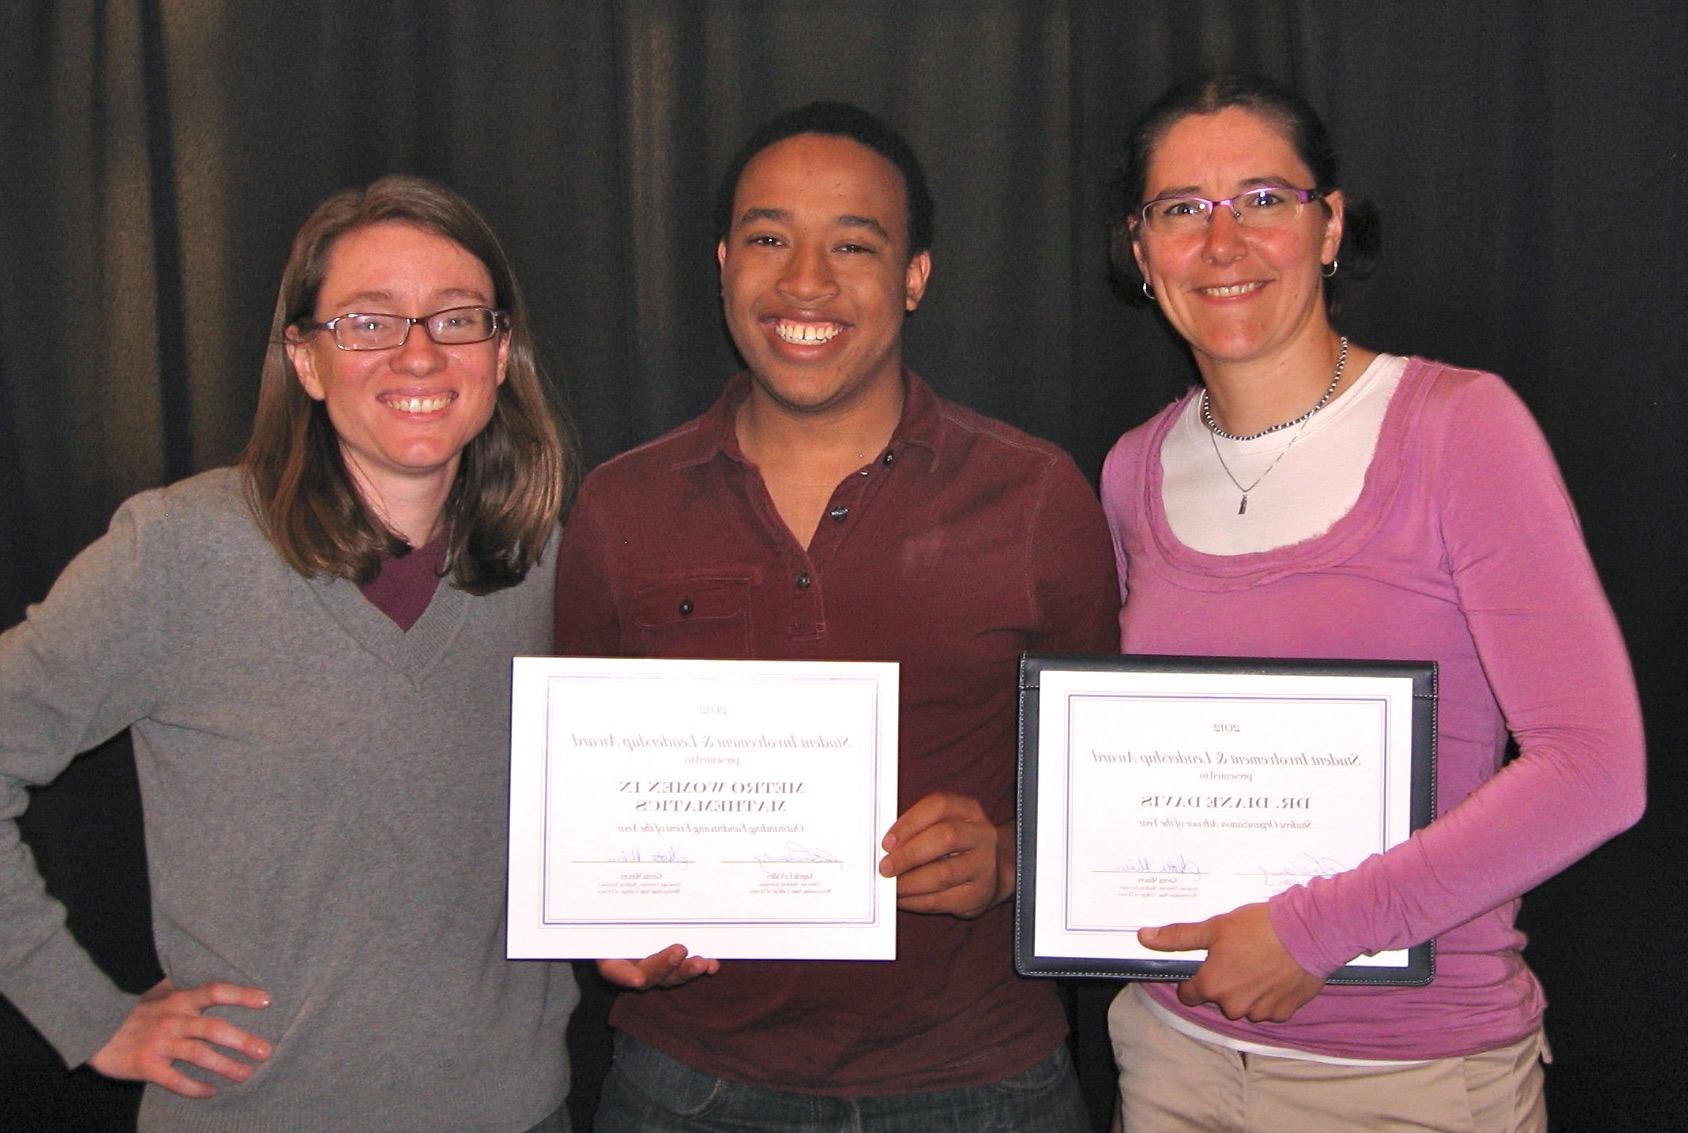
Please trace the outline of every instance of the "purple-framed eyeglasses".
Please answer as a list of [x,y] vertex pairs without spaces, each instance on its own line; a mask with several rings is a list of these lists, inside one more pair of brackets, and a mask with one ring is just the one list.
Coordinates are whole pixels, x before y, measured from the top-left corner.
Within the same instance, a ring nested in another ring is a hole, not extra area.
[[1151,231],[1160,235],[1192,234],[1206,229],[1215,210],[1222,207],[1229,210],[1237,224],[1253,228],[1279,228],[1291,224],[1299,217],[1303,204],[1324,197],[1324,190],[1265,185],[1252,187],[1229,198],[1216,200],[1190,195],[1166,196],[1147,202],[1136,211],[1140,222]]

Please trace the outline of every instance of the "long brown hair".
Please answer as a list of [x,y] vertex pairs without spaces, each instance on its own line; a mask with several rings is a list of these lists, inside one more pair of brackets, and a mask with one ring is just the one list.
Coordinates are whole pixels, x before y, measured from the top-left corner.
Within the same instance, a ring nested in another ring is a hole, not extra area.
[[495,305],[508,313],[507,379],[499,386],[491,421],[465,448],[443,514],[449,530],[445,570],[455,586],[472,594],[486,594],[519,582],[539,558],[546,541],[572,497],[578,477],[577,445],[538,365],[526,304],[499,241],[478,211],[456,192],[423,178],[394,175],[331,195],[314,210],[295,236],[280,287],[263,368],[252,437],[242,457],[249,500],[260,525],[281,556],[305,576],[328,575],[366,584],[378,573],[382,554],[403,553],[407,545],[383,525],[355,488],[324,405],[306,395],[286,349],[288,330],[312,318],[332,245],[349,231],[374,224],[398,220],[446,237],[479,259],[493,279]]

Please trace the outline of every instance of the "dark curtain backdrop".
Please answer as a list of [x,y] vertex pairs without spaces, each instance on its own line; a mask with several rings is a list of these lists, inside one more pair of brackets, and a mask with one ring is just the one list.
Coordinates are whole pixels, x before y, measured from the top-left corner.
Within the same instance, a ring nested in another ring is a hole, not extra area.
[[[35,0],[0,11],[0,625],[13,623],[128,494],[229,460],[244,443],[275,289],[291,232],[316,200],[335,188],[399,169],[446,179],[484,208],[510,248],[592,463],[701,411],[734,364],[718,315],[710,204],[722,164],[755,122],[817,96],[855,100],[901,125],[927,161],[939,210],[932,287],[909,332],[908,358],[945,394],[1065,444],[1092,475],[1111,440],[1176,395],[1193,370],[1154,315],[1120,306],[1105,285],[1106,186],[1126,123],[1168,82],[1219,65],[1257,70],[1295,84],[1323,111],[1343,150],[1347,188],[1381,204],[1387,237],[1379,274],[1346,290],[1342,328],[1369,345],[1498,370],[1524,395],[1554,444],[1636,660],[1654,752],[1651,809],[1643,825],[1528,897],[1525,919],[1549,997],[1556,1129],[1675,1128],[1687,1099],[1680,983],[1684,688],[1682,653],[1688,411],[1681,373],[1688,7],[1677,2],[1037,2],[708,3],[673,0],[509,4]],[[133,768],[119,740],[37,795],[26,831],[77,932],[128,987],[153,980]],[[133,1093],[63,1069],[24,1022],[0,1003],[0,1129],[126,1129]]]

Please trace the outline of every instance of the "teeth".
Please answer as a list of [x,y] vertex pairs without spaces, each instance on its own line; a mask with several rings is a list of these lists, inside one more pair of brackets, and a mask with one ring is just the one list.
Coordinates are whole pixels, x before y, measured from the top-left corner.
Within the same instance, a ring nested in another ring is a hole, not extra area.
[[784,341],[795,344],[814,345],[826,343],[842,331],[842,327],[833,323],[796,322],[784,319],[775,321],[774,325],[777,335]]
[[1205,288],[1201,289],[1204,293],[1218,297],[1228,297],[1243,294],[1256,288],[1259,284],[1249,283],[1240,284]]
[[427,413],[437,411],[448,405],[452,399],[451,394],[441,394],[428,397],[392,397],[387,399],[387,404],[403,412],[412,413]]

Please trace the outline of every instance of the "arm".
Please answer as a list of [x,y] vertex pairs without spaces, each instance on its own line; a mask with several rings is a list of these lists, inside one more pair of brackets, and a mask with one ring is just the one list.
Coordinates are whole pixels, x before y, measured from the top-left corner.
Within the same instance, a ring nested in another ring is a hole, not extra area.
[[[1024,570],[1029,608],[1034,611],[1035,627],[1025,646],[1030,652],[1109,653],[1118,652],[1118,595],[1110,540],[1098,501],[1071,461],[1063,456],[1050,462],[1025,532]],[[881,876],[898,877],[898,907],[905,911],[973,918],[1014,896],[1016,880],[1016,834],[1013,819],[994,824],[976,798],[937,791],[915,802],[893,825],[881,844],[888,854],[880,863]]]
[[[63,906],[48,896],[28,852],[19,839],[15,820],[28,804],[28,788],[51,782],[73,757],[146,715],[154,704],[167,667],[163,611],[168,604],[167,554],[149,546],[145,526],[136,518],[143,505],[132,504],[119,511],[108,534],[80,555],[65,571],[46,600],[0,638],[0,987],[72,1067],[86,1061],[105,1074],[154,1082],[196,1097],[213,1091],[181,1074],[170,1063],[179,1058],[223,1073],[231,1061],[200,1039],[209,1039],[257,1059],[268,1051],[258,1039],[224,1022],[206,1019],[184,1032],[177,1015],[216,1003],[254,1004],[263,993],[227,984],[138,998],[117,988],[66,930]],[[229,1075],[243,1081],[250,1067]]]
[[[1522,754],[1411,839],[1349,871],[1287,890],[1262,905],[1148,935],[1144,942],[1163,949],[1211,946],[1209,960],[1180,994],[1186,1003],[1215,1001],[1230,1018],[1282,1019],[1317,992],[1307,979],[1322,977],[1361,953],[1419,943],[1514,899],[1637,820],[1644,795],[1644,757],[1639,710],[1626,654],[1546,444],[1521,402],[1494,378],[1466,385],[1452,406],[1443,406],[1425,443],[1434,447],[1426,477],[1437,487],[1436,512],[1445,562],[1483,670]],[[1251,955],[1226,947],[1232,931],[1245,919],[1254,930]]]

